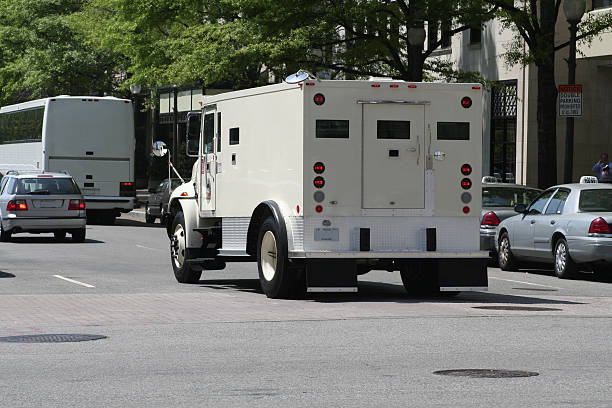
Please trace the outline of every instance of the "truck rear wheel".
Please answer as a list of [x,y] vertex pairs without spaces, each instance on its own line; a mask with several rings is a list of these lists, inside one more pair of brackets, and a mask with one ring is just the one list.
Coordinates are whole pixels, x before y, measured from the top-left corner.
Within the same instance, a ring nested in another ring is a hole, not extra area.
[[268,298],[288,298],[297,295],[299,283],[298,274],[296,270],[292,270],[289,266],[286,237],[282,236],[277,222],[273,217],[269,217],[263,222],[258,236],[257,247],[257,259],[260,283],[263,291]]
[[184,215],[182,211],[179,211],[176,215],[173,221],[171,230],[172,232],[170,243],[170,248],[171,262],[176,280],[180,283],[190,283],[188,284],[198,283],[202,272],[192,269],[188,263],[187,253],[186,234]]

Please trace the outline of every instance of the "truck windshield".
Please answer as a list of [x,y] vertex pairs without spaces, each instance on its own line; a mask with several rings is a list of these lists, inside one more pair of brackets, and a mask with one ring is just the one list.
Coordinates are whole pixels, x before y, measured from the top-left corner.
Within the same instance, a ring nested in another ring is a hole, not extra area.
[[483,187],[482,198],[482,207],[513,207],[518,204],[522,204],[529,205],[541,191],[536,189],[523,188],[517,187]]
[[35,195],[39,194],[43,195],[48,194],[54,195],[59,194],[80,194],[80,190],[74,181],[70,178],[62,177],[64,178],[29,178],[19,179],[16,185],[14,194],[22,194]]
[[579,209],[582,212],[612,212],[612,189],[589,189],[587,190],[582,190],[580,194]]

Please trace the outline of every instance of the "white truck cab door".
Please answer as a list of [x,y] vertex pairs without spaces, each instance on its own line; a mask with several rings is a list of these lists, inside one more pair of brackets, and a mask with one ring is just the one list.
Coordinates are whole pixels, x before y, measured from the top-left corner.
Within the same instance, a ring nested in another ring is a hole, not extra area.
[[201,166],[200,189],[201,193],[200,206],[200,211],[214,211],[216,208],[216,170],[217,166],[216,145],[216,131],[217,127],[216,120],[216,107],[204,110],[202,122],[202,145]]
[[362,203],[364,209],[425,209],[425,198],[424,126],[425,105],[389,104],[363,104],[363,194]]

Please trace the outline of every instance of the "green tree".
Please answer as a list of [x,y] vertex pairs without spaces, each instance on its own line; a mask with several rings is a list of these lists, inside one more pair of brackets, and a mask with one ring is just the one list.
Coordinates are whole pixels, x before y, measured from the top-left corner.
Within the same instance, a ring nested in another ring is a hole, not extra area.
[[[517,34],[506,55],[510,63],[519,63],[525,65],[534,64],[537,68],[538,178],[538,184],[540,188],[546,188],[557,183],[556,103],[550,103],[557,100],[557,89],[555,81],[555,56],[556,52],[568,46],[568,42],[557,44],[555,36],[555,31],[562,0],[526,0],[518,3],[513,0],[484,0],[499,9],[498,16],[507,28],[514,30]],[[589,15],[580,26],[580,30],[577,39],[588,42],[612,26],[612,13],[599,13],[595,15]],[[526,45],[524,52],[522,43]]]
[[110,53],[96,51],[86,45],[72,27],[69,20],[71,15],[80,10],[83,1],[77,0],[0,0],[0,103],[5,104],[14,103],[41,97],[63,94],[99,94],[114,89],[116,57]]

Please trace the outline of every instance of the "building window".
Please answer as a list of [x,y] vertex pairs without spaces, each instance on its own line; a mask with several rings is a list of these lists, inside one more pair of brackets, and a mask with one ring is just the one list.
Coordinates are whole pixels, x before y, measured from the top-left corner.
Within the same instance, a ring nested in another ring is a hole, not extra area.
[[612,0],[593,0],[592,3],[592,9],[594,10],[599,9],[608,8],[612,7]]
[[481,44],[482,32],[480,28],[470,28],[469,31],[469,41],[470,45],[479,45]]
[[517,99],[517,80],[511,80],[509,81],[500,81],[492,88],[491,103],[491,126],[490,149],[490,169],[491,175],[504,182],[515,182],[516,162]]
[[239,144],[239,128],[230,128],[229,131],[229,144],[231,145],[235,145]]

